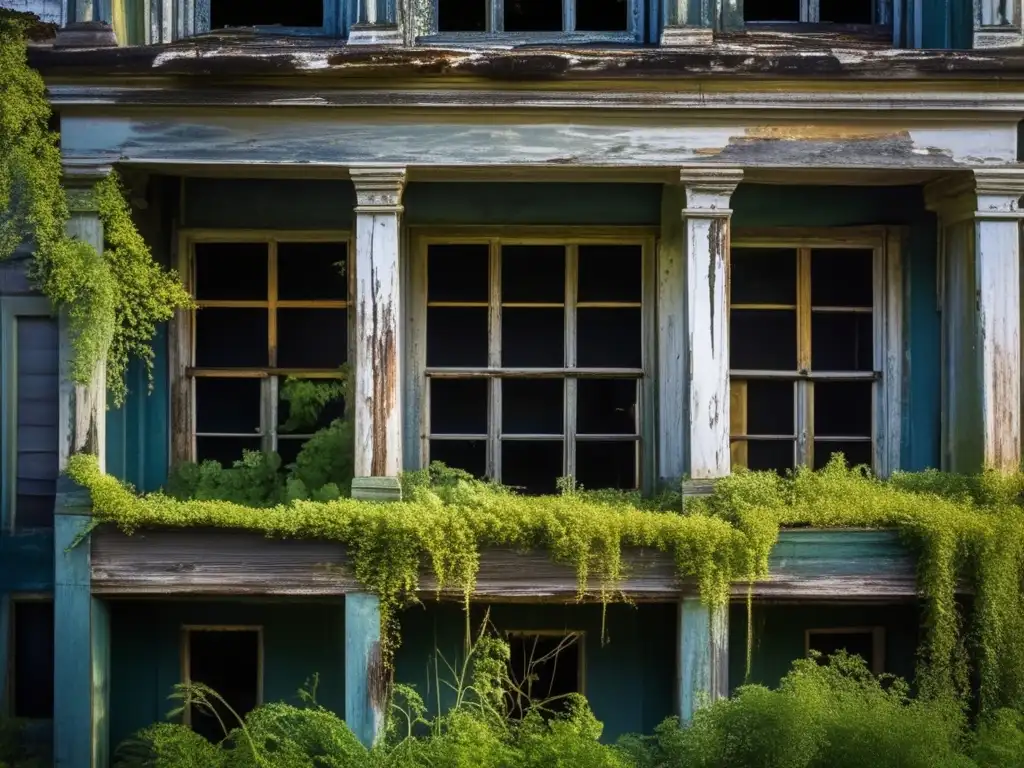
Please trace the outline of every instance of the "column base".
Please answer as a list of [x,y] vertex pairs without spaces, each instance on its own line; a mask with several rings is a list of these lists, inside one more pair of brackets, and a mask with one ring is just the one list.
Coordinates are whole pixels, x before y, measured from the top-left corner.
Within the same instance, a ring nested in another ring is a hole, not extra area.
[[688,25],[681,26],[666,26],[662,31],[659,43],[661,47],[705,47],[713,44],[713,32],[711,28]]
[[351,498],[356,499],[374,501],[401,501],[402,497],[401,483],[397,477],[357,477],[352,479]]
[[91,48],[118,47],[118,42],[115,33],[111,25],[100,21],[89,21],[87,22],[72,22],[59,29],[53,44],[53,48]]
[[347,42],[348,45],[399,46],[405,44],[402,32],[397,24],[354,24],[350,31]]

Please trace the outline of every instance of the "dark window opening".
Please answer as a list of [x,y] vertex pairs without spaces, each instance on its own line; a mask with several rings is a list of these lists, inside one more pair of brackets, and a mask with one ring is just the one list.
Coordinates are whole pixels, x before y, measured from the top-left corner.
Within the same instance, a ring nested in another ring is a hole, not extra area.
[[870,669],[874,670],[875,661],[874,654],[874,636],[872,631],[849,631],[826,632],[812,630],[809,634],[808,649],[822,654],[818,663],[827,664],[829,657],[843,649],[850,655],[860,656]]
[[505,0],[504,7],[504,27],[506,32],[559,32],[563,30],[562,3],[555,0]]
[[615,32],[628,30],[628,5],[627,0],[576,0],[576,30],[591,32]]
[[531,707],[536,707],[544,716],[566,711],[569,694],[582,693],[580,675],[582,647],[582,635],[574,633],[563,635],[517,633],[508,635],[510,648],[509,673],[511,689],[509,693],[510,714],[514,718],[522,718]]
[[526,245],[522,246],[503,246],[502,251],[502,276],[501,294],[503,303],[563,303],[565,298],[565,247],[560,245]]
[[347,311],[343,309],[279,308],[277,314],[278,350],[278,366],[282,368],[295,369],[337,369],[347,360]]
[[478,478],[484,478],[486,474],[486,441],[482,439],[476,440],[435,440],[430,440],[430,460],[442,462],[450,467],[463,470]]
[[814,449],[814,468],[824,467],[836,453],[842,453],[847,467],[853,467],[861,465],[873,466],[873,448],[870,440],[853,441],[823,440],[815,440]]
[[745,22],[768,22],[775,21],[796,22],[800,21],[800,0],[745,0],[743,7]]
[[214,30],[230,27],[272,26],[293,27],[322,27],[324,23],[324,0],[291,0],[284,2],[277,0],[210,0],[210,28]]
[[54,695],[54,615],[52,601],[20,601],[14,600],[11,605],[14,642],[13,716],[17,718],[36,719],[52,719]]
[[16,321],[16,432],[16,453],[14,522],[17,529],[52,528],[59,463],[58,450],[59,394],[59,337],[57,320],[51,317],[19,316]]
[[579,250],[577,302],[628,302],[639,303],[642,299],[642,247],[633,245],[579,245]]
[[515,307],[502,309],[502,365],[506,367],[532,368],[543,367],[561,368],[564,364],[564,310],[560,308]]
[[485,32],[487,28],[487,0],[438,0],[438,32]]
[[585,490],[611,489],[626,490],[636,489],[638,485],[637,468],[637,443],[633,441],[600,441],[576,440],[576,465],[575,480]]
[[811,366],[815,371],[846,372],[868,372],[874,369],[873,342],[873,318],[871,312],[825,312],[813,311],[811,319],[811,335],[812,339]]
[[752,248],[737,247],[731,250],[730,298],[731,304],[772,304],[795,305],[797,300],[796,292],[797,280],[797,251],[792,249]]
[[502,430],[504,435],[538,435],[542,434],[559,435],[563,433],[564,425],[564,383],[562,379],[507,379],[501,382],[502,392]]
[[730,314],[730,368],[742,370],[774,370],[795,371],[797,366],[797,319],[795,310],[755,309],[733,309]]
[[774,471],[782,475],[795,467],[795,443],[790,440],[747,440],[734,443],[734,454],[737,444],[746,451],[746,461],[741,463],[752,470],[761,471]]
[[503,484],[513,487],[521,493],[531,495],[556,493],[557,487],[557,479],[564,476],[563,447],[563,440],[504,440],[501,444],[502,464],[501,475]]
[[636,411],[638,382],[633,379],[579,379],[577,385],[577,435],[610,435],[614,434],[631,435],[638,433],[637,415]]
[[268,245],[264,242],[252,243],[196,243],[195,248],[195,298],[200,301],[251,300],[266,301],[268,292]]
[[873,304],[873,263],[874,255],[872,250],[832,249],[811,250],[811,303],[814,308],[833,307],[849,307],[870,308]]
[[429,247],[427,259],[428,281],[428,302],[473,302],[488,303],[490,294],[489,273],[489,246],[485,244],[436,244]]
[[[192,683],[202,683],[217,692],[240,717],[244,717],[259,704],[259,683],[260,671],[259,632],[252,630],[206,630],[194,629],[187,632],[188,678]],[[215,716],[197,706],[192,706],[190,714],[192,729],[215,743],[221,741],[225,736]],[[233,717],[219,702],[212,702],[222,721],[230,728],[235,724]]]
[[820,21],[841,24],[870,24],[874,23],[873,12],[874,0],[820,0],[819,10]]
[[431,367],[486,367],[488,356],[488,307],[428,307],[427,312],[427,365]]
[[473,435],[486,435],[488,424],[488,396],[489,382],[483,379],[458,380],[454,379],[432,379],[430,383],[430,430],[432,434]]
[[792,382],[753,379],[745,382],[747,395],[746,404],[746,435],[784,436],[795,435],[795,388]]
[[283,301],[304,300],[324,300],[345,301],[348,295],[347,248],[344,243],[280,242],[278,246],[278,298]]
[[577,363],[579,367],[640,369],[643,365],[642,354],[642,312],[640,308],[588,308],[577,309]]
[[197,366],[215,368],[261,368],[269,365],[268,340],[268,310],[260,308],[241,308],[201,307],[196,310],[195,331],[195,358]]

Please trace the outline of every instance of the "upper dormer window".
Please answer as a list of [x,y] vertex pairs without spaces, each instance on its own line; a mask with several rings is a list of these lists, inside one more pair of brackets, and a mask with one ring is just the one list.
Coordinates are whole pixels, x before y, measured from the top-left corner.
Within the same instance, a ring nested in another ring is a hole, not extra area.
[[637,42],[641,33],[640,0],[534,0],[434,0],[435,16],[431,33],[443,38],[474,36],[516,37],[521,36],[539,36],[545,39],[571,38],[619,42]]
[[866,25],[877,24],[876,0],[744,0],[744,21],[750,23],[794,22],[811,23],[826,23],[850,25]]

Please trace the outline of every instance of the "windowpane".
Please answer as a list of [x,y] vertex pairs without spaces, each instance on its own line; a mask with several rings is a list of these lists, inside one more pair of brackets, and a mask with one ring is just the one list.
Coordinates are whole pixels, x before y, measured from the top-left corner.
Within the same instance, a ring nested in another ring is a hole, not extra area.
[[288,308],[277,310],[278,336],[278,367],[285,368],[318,369],[331,369],[340,367],[347,360],[347,311],[343,309],[303,309]]
[[754,21],[800,21],[800,0],[745,0],[743,7],[744,20],[749,22]]
[[814,382],[814,433],[816,437],[837,436],[869,437],[872,433],[872,393],[873,385],[871,381],[855,382]]
[[219,379],[200,377],[195,380],[196,431],[201,434],[206,433],[258,434],[260,430],[261,416],[261,380],[244,378]]
[[819,0],[820,8],[820,21],[844,24],[873,24],[873,0]]
[[268,363],[268,313],[266,309],[202,308],[195,311],[196,365],[200,367],[226,368],[243,367],[266,367]]
[[744,460],[737,463],[752,470],[762,470],[775,471],[782,474],[795,467],[795,440],[747,440],[733,442],[732,452],[735,463],[738,454],[742,456]]
[[733,309],[730,314],[730,365],[732,369],[747,370],[777,370],[794,371],[797,366],[797,345],[796,312],[792,310],[747,310]]
[[824,467],[829,461],[834,453],[842,453],[848,466],[866,465],[870,467],[873,463],[872,458],[873,449],[870,441],[845,441],[815,440],[814,449],[814,468]]
[[[282,376],[279,380],[278,423],[279,431],[288,434],[306,435],[327,427],[335,420],[343,417],[345,412],[345,403],[343,397],[338,397],[327,402],[320,411],[316,422],[310,423],[305,416],[292,422],[290,402],[283,397],[287,392],[286,379]],[[304,380],[326,385],[331,379],[306,379]]]
[[487,0],[438,0],[438,31],[443,32],[485,32],[487,17]]
[[528,440],[504,440],[501,445],[502,459],[502,483],[517,489],[522,494],[551,494],[557,491],[557,479],[564,475],[563,450],[563,440],[532,441]]
[[792,382],[764,380],[746,380],[746,435],[795,435],[795,387]]
[[268,297],[268,243],[198,243],[194,245],[195,263],[195,296],[198,301],[211,300],[249,300],[266,301]]
[[434,367],[486,367],[488,356],[488,311],[487,307],[471,308],[430,307],[427,311],[427,365]]
[[642,247],[633,245],[580,245],[578,249],[578,279],[577,302],[640,302],[642,298]]
[[303,437],[292,437],[283,435],[278,437],[276,450],[280,457],[282,462],[281,466],[286,467],[296,461],[298,455],[309,438]]
[[811,302],[813,307],[859,307],[868,308],[873,306],[873,252],[868,249],[853,250],[849,249],[820,249],[811,252]]
[[278,259],[278,299],[283,300],[347,300],[347,248],[345,243],[288,243],[282,242],[277,245]]
[[[233,716],[218,699],[223,699],[239,717],[244,717],[258,705],[258,683],[260,675],[259,634],[254,631],[212,631],[190,630],[187,635],[188,648],[189,680],[196,683],[202,683],[216,691],[219,696],[211,702],[222,722],[230,722]],[[216,743],[225,737],[216,717],[194,706],[191,710],[191,729]]]
[[811,320],[812,351],[811,360],[813,369],[819,371],[848,371],[867,372],[873,370],[873,319],[871,313],[813,312]]
[[575,635],[555,635],[519,634],[508,635],[510,653],[508,671],[514,690],[509,692],[509,713],[512,718],[518,719],[523,717],[531,704],[544,703],[544,711],[551,713],[565,712],[568,704],[568,694],[581,693],[580,678],[582,636]]
[[633,379],[620,380],[606,379],[580,379],[577,383],[577,434],[636,434],[637,430],[636,411],[638,382]]
[[16,458],[14,518],[16,529],[52,528],[59,463],[58,450],[59,394],[59,337],[57,320],[53,317],[20,316],[16,320],[16,360],[15,364],[16,386]]
[[821,652],[822,656],[820,663],[827,664],[829,657],[843,649],[849,654],[859,656],[865,661],[870,670],[874,666],[873,640],[873,632],[827,632],[811,631],[809,635],[808,650]]
[[576,31],[606,31],[611,32],[628,30],[628,5],[627,0],[576,0]]
[[429,381],[430,391],[430,434],[486,434],[488,430],[488,397],[489,381],[482,379],[465,380],[433,379]]
[[486,474],[486,440],[430,440],[430,461],[440,461],[450,467],[464,470],[476,477],[483,478]]
[[578,440],[576,444],[576,481],[585,489],[593,490],[604,489],[631,490],[637,488],[637,473],[636,469],[637,443],[632,441],[590,441]]
[[525,303],[563,303],[565,298],[565,247],[561,245],[502,246],[502,281],[501,290],[502,302]]
[[[490,294],[489,279],[489,247],[487,243],[477,244],[437,244],[429,246],[427,260],[428,282],[428,302],[488,302]],[[483,7],[481,0],[475,0],[479,5]]]
[[732,304],[772,304],[795,305],[797,300],[797,251],[792,249],[746,248],[732,248],[730,255],[730,300]]
[[501,384],[502,392],[502,430],[504,434],[562,434],[564,430],[564,383],[562,379],[504,379]]
[[640,308],[579,308],[577,312],[577,332],[578,336],[577,367],[588,367],[629,368],[638,369],[643,367],[642,346],[642,313]]
[[562,3],[557,0],[504,0],[504,26],[506,32],[523,32],[562,31]]
[[506,367],[552,367],[559,368],[564,366],[564,310],[560,308],[502,308],[502,365]]
[[12,601],[12,616],[14,643],[13,655],[14,667],[14,718],[51,719],[53,715],[54,681],[53,675],[54,663],[54,620],[53,603],[49,601]]
[[289,0],[285,3],[278,0],[210,0],[210,29],[215,30],[227,27],[270,26],[277,25],[288,27],[322,27],[324,23],[324,0]]
[[232,466],[234,462],[241,459],[244,451],[258,451],[262,449],[262,439],[258,437],[249,438],[235,437],[196,437],[196,461],[200,463],[207,460],[217,461],[226,467]]

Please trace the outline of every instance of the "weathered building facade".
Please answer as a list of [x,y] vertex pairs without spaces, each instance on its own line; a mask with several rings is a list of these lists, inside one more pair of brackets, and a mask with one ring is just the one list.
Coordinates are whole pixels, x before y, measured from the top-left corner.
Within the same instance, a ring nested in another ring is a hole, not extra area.
[[[565,0],[559,3],[435,0],[232,2],[228,0],[68,0],[43,10],[64,25],[55,41],[31,49],[57,112],[75,233],[101,247],[104,233],[88,189],[115,166],[129,184],[137,224],[157,258],[179,270],[198,303],[157,335],[153,392],[133,369],[127,405],[102,414],[102,398],[66,381],[60,322],[27,282],[22,259],[0,265],[0,381],[3,395],[0,604],[1,675],[9,714],[52,724],[56,765],[102,767],[119,740],[163,716],[173,683],[212,675],[242,708],[291,695],[307,676],[320,673],[320,699],[370,740],[379,721],[366,676],[380,628],[375,602],[345,570],[342,547],[221,531],[152,531],[131,538],[102,528],[71,549],[89,514],[76,495],[57,494],[58,472],[95,416],[106,470],[145,491],[160,488],[177,462],[236,459],[244,449],[272,449],[290,462],[304,439],[281,431],[283,377],[330,377],[346,362],[354,370],[355,494],[394,494],[399,473],[437,460],[534,492],[555,492],[557,478],[570,475],[587,488],[655,488],[685,478],[691,492],[741,466],[767,470],[822,465],[835,450],[883,475],[902,469],[1017,469],[1021,452],[1019,122],[1024,111],[1024,54],[1020,2],[669,0]],[[576,575],[539,553],[487,552],[475,598],[501,629],[538,639],[578,633],[577,673],[564,685],[586,693],[608,736],[650,729],[673,711],[688,717],[703,695],[721,696],[743,679],[747,634],[746,585],[737,585],[733,609],[713,612],[674,577],[669,559],[637,553],[625,588],[637,605],[608,608],[609,644],[600,643],[601,606],[576,603]],[[886,531],[785,531],[772,556],[772,576],[755,587],[753,678],[771,684],[806,650],[849,647],[877,670],[912,675],[919,630],[913,558]],[[459,605],[436,601],[424,578],[425,606],[404,615],[397,679],[420,682],[433,649],[458,651],[464,625]]]

